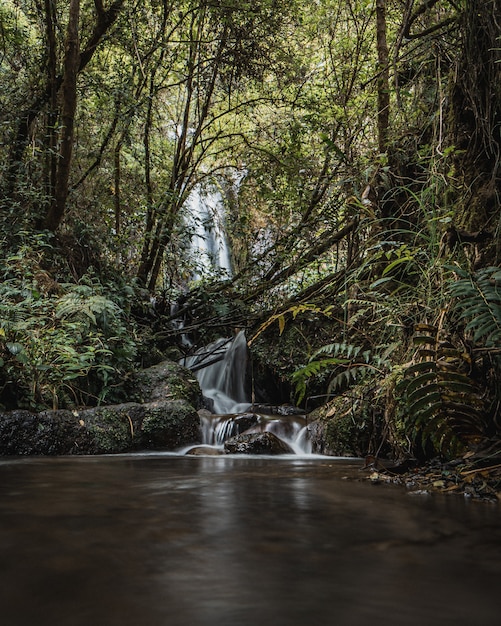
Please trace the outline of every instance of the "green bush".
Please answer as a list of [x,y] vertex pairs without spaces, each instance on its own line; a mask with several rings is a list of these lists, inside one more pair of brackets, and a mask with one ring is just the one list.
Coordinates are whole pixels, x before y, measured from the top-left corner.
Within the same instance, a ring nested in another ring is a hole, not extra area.
[[47,274],[40,271],[38,276],[27,271],[24,278],[11,274],[0,286],[0,402],[7,408],[19,406],[37,409],[44,407],[70,407],[119,400],[124,376],[132,367],[136,352],[134,331],[126,311],[127,301],[132,292],[126,288],[104,286],[91,274],[85,277],[77,284],[57,284],[56,293],[44,293],[40,286]]

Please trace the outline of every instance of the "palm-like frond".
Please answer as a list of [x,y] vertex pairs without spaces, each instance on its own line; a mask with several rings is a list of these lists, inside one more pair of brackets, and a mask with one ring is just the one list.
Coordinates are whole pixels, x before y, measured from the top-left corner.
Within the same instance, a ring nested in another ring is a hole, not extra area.
[[305,397],[309,380],[322,374],[327,374],[331,376],[327,386],[327,394],[344,389],[357,382],[369,375],[374,375],[389,365],[389,347],[385,345],[380,347],[384,352],[383,356],[377,351],[365,350],[360,346],[342,342],[329,344],[321,347],[313,353],[308,364],[294,372],[291,381],[295,384],[298,401],[301,402]]

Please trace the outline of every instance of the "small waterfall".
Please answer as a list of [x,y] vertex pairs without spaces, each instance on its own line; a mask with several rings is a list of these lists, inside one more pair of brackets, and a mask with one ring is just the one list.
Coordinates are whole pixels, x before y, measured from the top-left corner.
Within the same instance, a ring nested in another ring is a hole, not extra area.
[[193,276],[195,280],[216,272],[231,275],[231,265],[230,252],[225,231],[225,223],[226,219],[224,202],[221,193],[217,190],[207,191],[198,186],[191,193],[187,201],[188,221],[194,232],[190,247],[190,254],[197,262],[197,269]]
[[287,443],[297,454],[311,454],[311,444],[305,416],[299,414],[290,407],[280,410],[276,407],[252,406],[247,383],[248,363],[248,349],[244,332],[240,331],[233,339],[219,339],[184,360],[183,364],[195,373],[210,411],[204,412],[201,417],[203,444],[213,446],[222,446],[227,439],[245,433],[257,433],[270,432]]
[[244,331],[240,331],[233,339],[220,339],[199,351],[194,355],[185,359],[184,365],[194,371],[204,395],[209,402],[209,409],[216,414],[239,413],[245,411],[251,403],[247,389],[247,369],[248,357],[247,344]]
[[256,433],[271,432],[286,443],[298,454],[311,454],[312,448],[306,424],[306,417],[297,415],[277,417],[259,413],[245,413],[241,415],[202,415],[201,419],[204,445],[222,446],[227,439],[243,433]]

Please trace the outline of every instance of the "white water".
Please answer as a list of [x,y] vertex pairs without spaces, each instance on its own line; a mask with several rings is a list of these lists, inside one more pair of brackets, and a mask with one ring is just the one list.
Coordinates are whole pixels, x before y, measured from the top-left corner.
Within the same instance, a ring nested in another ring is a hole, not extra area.
[[[220,339],[200,350],[194,355],[185,359],[184,365],[189,368],[193,368],[210,411],[201,416],[203,444],[221,447],[227,439],[238,434],[270,432],[284,441],[298,454],[311,454],[312,447],[309,439],[305,416],[291,415],[284,416],[255,413],[252,409],[250,394],[247,383],[248,377],[248,349],[244,332],[240,331],[233,339]],[[205,363],[206,367],[195,369]]]
[[223,199],[219,191],[206,191],[197,186],[191,193],[187,201],[188,221],[194,233],[191,240],[190,257],[196,260],[196,270],[193,275],[193,279],[197,280],[214,273],[231,275],[231,265],[230,252],[225,230],[226,215]]
[[[312,454],[312,447],[306,426],[306,418],[302,416],[292,416],[282,417],[251,413],[242,414],[240,415],[202,415],[201,420],[203,439],[203,445],[207,445],[222,448],[226,440],[236,435],[246,433],[254,433],[271,432],[290,446],[297,455]],[[247,415],[252,416],[257,420],[255,424],[244,430],[239,429],[239,419]]]
[[194,355],[185,359],[184,365],[189,368],[193,368],[207,362],[209,365],[195,372],[204,396],[208,399],[211,412],[218,414],[241,413],[247,410],[251,402],[246,389],[246,378],[248,357],[246,340],[244,332],[240,331],[233,340],[222,338],[200,350]]

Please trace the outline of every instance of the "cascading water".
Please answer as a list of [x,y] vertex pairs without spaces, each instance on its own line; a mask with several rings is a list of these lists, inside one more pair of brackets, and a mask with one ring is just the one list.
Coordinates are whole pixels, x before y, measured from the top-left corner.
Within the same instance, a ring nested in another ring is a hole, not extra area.
[[197,260],[197,269],[193,276],[194,280],[215,272],[231,275],[231,265],[230,252],[225,231],[225,207],[220,191],[206,191],[197,186],[191,193],[187,202],[188,221],[193,231],[190,247],[190,255]]
[[248,387],[248,349],[244,332],[240,331],[233,339],[220,339],[187,358],[183,362],[185,366],[193,370],[198,380],[209,410],[201,415],[203,444],[221,447],[226,440],[237,435],[268,432],[272,433],[287,444],[296,454],[311,454],[311,447],[305,417],[290,410],[270,407],[265,411],[262,406],[254,407],[251,403]]
[[190,369],[194,370],[203,393],[208,402],[208,408],[215,414],[220,414],[240,413],[247,410],[251,402],[246,389],[247,373],[247,345],[244,332],[240,331],[233,339],[220,339],[204,348],[194,355],[186,358],[184,365]]
[[[298,454],[312,453],[306,425],[306,417],[298,415],[278,415],[270,408],[272,414],[252,406],[248,372],[248,350],[245,335],[243,330],[230,339],[220,339],[183,360],[183,364],[194,372],[198,380],[209,411],[201,415],[203,444],[221,447],[227,439],[242,434],[270,432],[284,441]],[[197,269],[191,277],[196,280],[215,273],[231,276],[230,252],[224,226],[226,217],[223,199],[219,190],[196,186],[188,198],[187,207],[188,225],[192,231],[190,254],[197,262]],[[241,171],[235,178],[234,184],[237,189],[245,173]]]

